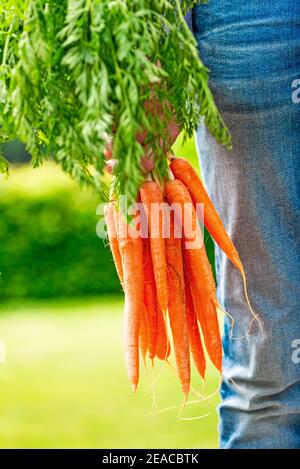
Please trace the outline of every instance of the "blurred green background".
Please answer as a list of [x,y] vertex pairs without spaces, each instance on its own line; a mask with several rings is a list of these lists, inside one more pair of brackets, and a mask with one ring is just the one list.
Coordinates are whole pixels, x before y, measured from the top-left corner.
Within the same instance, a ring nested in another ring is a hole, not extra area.
[[[154,369],[149,365],[142,373],[141,384],[137,394],[132,395],[123,363],[121,331],[122,323],[122,295],[107,244],[96,236],[96,225],[99,217],[96,213],[98,201],[94,195],[86,190],[81,190],[51,162],[34,171],[28,164],[13,165],[9,179],[0,179],[0,345],[6,345],[6,360],[2,364],[0,352],[0,448],[29,448],[211,448],[217,446],[217,413],[218,394],[205,398],[218,390],[218,376],[210,368],[204,390],[201,380],[193,373],[193,390],[189,399],[197,401],[186,407],[182,416],[188,420],[176,419],[183,399],[171,367],[157,362]],[[197,167],[197,159],[193,139],[183,146],[180,137],[174,147],[175,154],[188,157]],[[13,162],[20,163],[22,148],[16,143],[10,150]],[[206,233],[206,244],[213,263],[213,246]],[[154,410],[153,399],[158,401]]]

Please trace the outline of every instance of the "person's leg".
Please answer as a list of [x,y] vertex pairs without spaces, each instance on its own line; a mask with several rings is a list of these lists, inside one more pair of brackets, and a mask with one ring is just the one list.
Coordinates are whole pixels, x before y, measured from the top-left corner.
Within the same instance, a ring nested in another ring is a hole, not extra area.
[[[249,295],[263,322],[264,338],[256,322],[249,337],[237,340],[230,337],[230,321],[225,319],[222,400],[220,407],[220,444],[222,448],[300,448],[300,352],[297,348],[300,342],[300,105],[292,102],[292,81],[300,77],[300,1],[286,0],[242,2],[238,0],[210,0],[207,5],[194,8],[193,27],[201,56],[211,72],[211,84],[217,103],[233,137],[233,151],[228,151],[216,143],[202,125],[197,132],[197,144],[205,185],[243,261],[248,279]],[[234,337],[243,336],[247,331],[251,316],[245,300],[240,274],[217,248],[218,300],[235,319]]]

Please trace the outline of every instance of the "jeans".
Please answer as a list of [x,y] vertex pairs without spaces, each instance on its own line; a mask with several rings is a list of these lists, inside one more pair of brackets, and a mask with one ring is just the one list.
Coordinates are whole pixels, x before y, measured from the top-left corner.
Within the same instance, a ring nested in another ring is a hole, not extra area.
[[201,123],[197,132],[197,146],[205,185],[243,262],[247,275],[249,294],[254,309],[261,318],[264,335],[262,335],[257,320],[253,325],[250,335],[246,335],[252,316],[245,300],[242,281],[238,271],[220,250],[216,247],[216,262],[219,302],[235,320],[233,335],[230,334],[231,321],[226,317],[223,338],[224,354],[223,363],[224,375],[221,389],[220,422],[220,448],[300,448],[300,104],[292,101],[293,81],[300,78],[300,0],[209,0],[209,4],[194,7],[190,19],[202,59],[211,72],[210,85],[221,113],[232,134],[233,150],[229,151],[217,144]]

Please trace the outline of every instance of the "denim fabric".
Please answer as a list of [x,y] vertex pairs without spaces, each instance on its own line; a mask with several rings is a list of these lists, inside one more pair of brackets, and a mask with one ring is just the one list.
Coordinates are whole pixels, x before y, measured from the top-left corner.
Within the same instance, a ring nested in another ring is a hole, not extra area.
[[[228,151],[216,143],[201,124],[197,133],[197,144],[205,185],[240,255],[246,270],[250,297],[254,308],[263,320],[264,337],[256,322],[249,337],[237,340],[230,337],[230,321],[226,318],[224,330],[224,376],[221,391],[222,402],[220,406],[220,448],[300,448],[300,131],[300,105],[292,102],[292,81],[300,78],[300,0],[209,0],[208,4],[193,8],[192,25],[202,59],[211,71],[211,85],[217,104],[233,136],[233,151]],[[251,316],[245,300],[241,278],[238,272],[217,248],[218,299],[235,320],[234,337],[246,335]]]

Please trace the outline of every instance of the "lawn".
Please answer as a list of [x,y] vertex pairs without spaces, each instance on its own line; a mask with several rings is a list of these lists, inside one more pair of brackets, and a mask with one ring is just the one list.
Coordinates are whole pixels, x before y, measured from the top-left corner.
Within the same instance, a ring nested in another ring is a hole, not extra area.
[[[161,413],[152,412],[152,399],[151,384],[154,380],[151,365],[147,372],[142,371],[141,384],[136,395],[132,394],[124,368],[121,341],[121,330],[122,298],[100,298],[98,299],[1,305],[0,310],[0,339],[6,343],[6,363],[0,364],[0,448],[29,448],[213,448],[217,446],[217,417],[216,408],[218,396],[188,406],[183,413],[184,417],[203,417],[196,420],[178,420],[177,417],[182,398],[179,386],[171,369],[159,363],[155,365],[157,410],[163,410],[171,406],[177,407]],[[193,387],[207,396],[218,388],[218,376],[210,369],[204,391],[200,380],[194,372]],[[192,393],[190,399],[199,400],[198,396]]]

